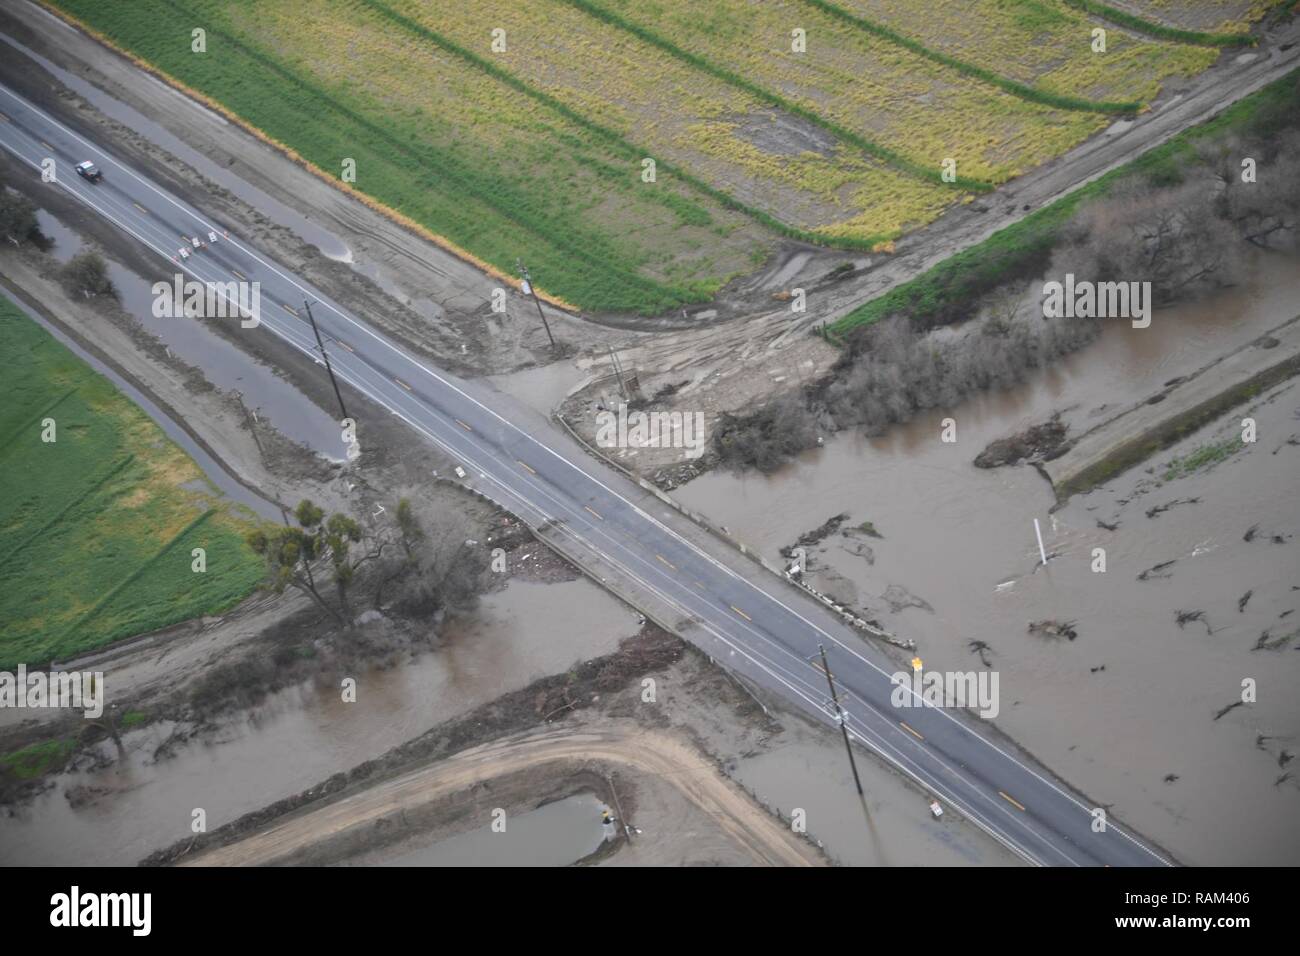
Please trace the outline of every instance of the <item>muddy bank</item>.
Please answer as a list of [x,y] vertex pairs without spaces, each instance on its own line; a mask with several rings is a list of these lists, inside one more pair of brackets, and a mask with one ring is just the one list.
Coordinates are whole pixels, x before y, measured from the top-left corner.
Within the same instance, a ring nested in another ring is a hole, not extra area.
[[[949,814],[942,823],[931,818],[924,795],[896,774],[869,761],[859,761],[869,800],[865,819],[838,740],[802,718],[783,716],[777,725],[746,693],[697,653],[688,649],[675,662],[629,679],[625,687],[573,695],[582,702],[548,720],[536,716],[540,701],[532,700],[533,729],[514,729],[498,701],[379,760],[381,769],[335,792],[333,780],[312,788],[311,794],[336,793],[331,799],[287,802],[294,812],[268,812],[230,830],[237,841],[192,860],[201,864],[236,862],[384,862],[460,832],[484,828],[498,807],[510,818],[551,798],[583,789],[593,790],[635,829],[630,841],[620,838],[599,853],[601,865],[743,865],[798,862],[780,848],[792,846],[805,859],[811,846],[789,826],[794,814],[806,824],[807,839],[839,861],[879,865],[1008,864],[1011,855]],[[460,730],[483,721],[487,743],[465,743]],[[518,695],[525,702],[554,680],[546,680]],[[645,700],[645,675],[653,679],[656,700]],[[598,660],[579,668],[579,675],[607,666]],[[425,744],[435,738],[451,742],[431,752]]]
[[1110,480],[1174,444],[1231,410],[1300,372],[1300,315],[1247,344],[1219,357],[1190,374],[1166,382],[1161,390],[1098,424],[1074,440],[1070,449],[1042,467],[1062,500]]
[[[357,648],[357,664],[349,669],[319,653],[307,659],[296,652],[316,622],[309,608],[304,622],[281,633],[271,626],[252,631],[252,647],[228,651],[212,647],[200,663],[209,675],[232,664],[236,656],[280,659],[278,686],[257,703],[243,707],[244,683],[209,716],[197,716],[183,685],[174,711],[160,692],[151,704],[131,704],[149,715],[149,725],[123,733],[124,754],[107,741],[88,747],[65,772],[47,777],[41,794],[3,809],[0,857],[10,862],[84,862],[125,865],[190,832],[189,808],[204,807],[210,829],[351,767],[548,674],[562,674],[575,662],[605,655],[640,628],[635,614],[585,580],[548,585],[517,579],[483,597],[476,612],[449,619],[434,632],[393,634],[385,655]],[[149,661],[172,666],[160,676],[192,686],[204,676],[191,673],[191,660],[182,647],[174,654],[155,650]],[[356,680],[356,702],[343,701],[341,678]],[[372,643],[383,637],[371,623],[359,638]],[[570,609],[579,604],[587,611],[577,626]]]
[[[601,860],[615,858],[627,847],[664,856],[685,850],[695,864],[813,865],[824,862],[816,849],[753,803],[685,740],[610,720],[599,730],[574,726],[514,737],[453,755],[443,761],[380,784],[264,830],[239,843],[186,860],[194,865],[239,865],[354,862],[362,864],[397,855],[411,858],[413,848],[456,835],[471,836],[507,849],[514,838],[511,821],[544,804],[585,789],[597,793],[604,806],[619,809],[632,831],[613,826]],[[674,787],[694,812],[676,821],[665,820],[644,797],[651,776]],[[707,857],[689,845],[699,825],[699,835],[722,843],[720,855]],[[492,820],[505,824],[504,832],[491,832]]]
[[1067,427],[1057,419],[1031,426],[1015,435],[993,441],[972,461],[976,468],[992,468],[1024,462],[1036,463],[1058,457],[1065,452],[1068,446],[1066,439]]
[[336,797],[352,789],[391,779],[415,765],[436,761],[482,741],[501,737],[557,719],[571,711],[581,711],[600,702],[602,692],[613,693],[631,680],[677,661],[686,651],[686,645],[674,637],[648,624],[633,638],[624,641],[617,652],[582,662],[566,673],[546,677],[526,687],[501,696],[459,718],[440,725],[378,757],[366,761],[307,790],[259,809],[215,830],[178,843],[150,855],[144,862],[151,865],[173,863],[195,852],[225,846],[323,798]]

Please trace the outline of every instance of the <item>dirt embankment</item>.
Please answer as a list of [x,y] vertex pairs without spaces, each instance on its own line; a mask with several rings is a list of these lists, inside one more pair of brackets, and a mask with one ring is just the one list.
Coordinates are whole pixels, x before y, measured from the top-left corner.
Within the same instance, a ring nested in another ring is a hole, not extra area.
[[649,624],[612,654],[580,663],[566,673],[545,678],[484,705],[370,761],[222,827],[150,855],[145,864],[192,862],[202,865],[342,862],[363,851],[370,856],[405,842],[428,843],[487,822],[491,809],[501,807],[511,815],[579,790],[595,791],[642,833],[618,844],[616,859],[646,864],[719,863],[804,864],[823,861],[820,854],[728,780],[693,729],[703,721],[715,729],[726,724],[731,744],[745,750],[758,746],[774,729],[753,697],[679,640]]
[[1253,397],[1300,372],[1300,316],[1295,317],[1262,338],[1218,358],[1193,373],[1167,382],[1159,392],[1118,412],[1079,436],[1065,453],[1039,466],[1054,486],[1059,502],[1103,483],[1171,445]]
[[743,855],[759,865],[806,866],[825,862],[815,849],[755,803],[685,742],[671,735],[620,722],[602,724],[599,729],[569,727],[516,736],[466,750],[437,763],[384,782],[258,831],[238,842],[187,858],[183,865],[261,865],[340,862],[363,850],[369,851],[405,831],[426,829],[425,839],[487,823],[491,808],[528,809],[575,788],[593,788],[610,806],[620,804],[643,831],[648,828],[632,799],[644,777],[657,777],[669,783],[726,833]]

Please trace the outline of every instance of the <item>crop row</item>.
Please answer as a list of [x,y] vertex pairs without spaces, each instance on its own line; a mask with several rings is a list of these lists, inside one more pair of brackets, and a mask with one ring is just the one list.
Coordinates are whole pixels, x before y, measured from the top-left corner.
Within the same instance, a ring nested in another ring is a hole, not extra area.
[[1086,98],[1087,103],[1141,103],[1153,99],[1168,78],[1192,76],[1215,62],[1215,50],[1154,41],[1119,30],[1108,30],[1105,52],[1094,51],[1092,29],[1102,25],[1076,9],[1048,0],[964,0],[959,4],[937,4],[919,0],[829,0],[837,6],[937,52],[1050,95]]

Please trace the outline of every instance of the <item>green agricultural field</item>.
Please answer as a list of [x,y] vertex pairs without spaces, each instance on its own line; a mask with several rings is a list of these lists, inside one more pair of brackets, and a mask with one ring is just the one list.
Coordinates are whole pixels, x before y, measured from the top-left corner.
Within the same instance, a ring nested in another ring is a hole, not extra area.
[[[7,364],[0,388],[0,669],[11,669],[18,663],[41,664],[184,620],[225,610],[252,592],[261,578],[261,562],[242,541],[250,522],[209,486],[197,465],[135,405],[4,298],[0,296],[0,348]],[[205,549],[206,572],[192,571],[193,548]],[[47,418],[54,421],[53,441],[45,442]]]
[[[522,257],[545,293],[581,309],[656,314],[709,299],[730,279],[754,270],[786,237],[847,249],[879,249],[944,212],[1067,151],[1115,120],[1141,110],[1169,79],[1192,76],[1213,62],[1219,51],[1190,36],[1183,41],[1112,28],[1106,53],[1091,50],[1091,29],[1112,22],[1065,0],[974,0],[958,5],[912,0],[446,0],[131,0],[44,0],[176,81],[210,99],[332,178],[354,159],[357,190],[493,270],[511,275]],[[1239,0],[1223,18],[1245,20],[1262,4]],[[206,52],[191,51],[191,30],[205,30]],[[644,161],[655,161],[656,181],[643,181]],[[955,180],[944,175],[947,160],[956,161]],[[793,49],[800,30],[807,49]]]

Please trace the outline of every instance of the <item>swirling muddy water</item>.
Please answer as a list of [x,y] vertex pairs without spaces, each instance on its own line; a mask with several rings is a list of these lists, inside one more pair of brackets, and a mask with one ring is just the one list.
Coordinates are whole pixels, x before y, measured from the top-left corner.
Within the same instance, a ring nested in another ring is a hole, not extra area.
[[[1300,313],[1300,270],[1294,260],[1272,255],[1256,260],[1248,283],[1193,304],[1156,312],[1147,330],[1112,321],[1096,343],[1012,390],[920,416],[877,440],[844,433],[771,477],[713,471],[672,492],[680,502],[709,516],[770,559],[835,514],[849,513],[848,526],[871,520],[884,538],[833,535],[810,551],[813,584],[871,612],[892,632],[915,639],[926,669],[968,671],[982,668],[969,642],[982,640],[1000,677],[1000,727],[1091,798],[1192,864],[1300,864],[1300,767],[1288,755],[1300,751],[1300,634],[1276,650],[1251,650],[1267,629],[1269,644],[1300,628],[1300,448],[1286,441],[1300,434],[1300,387],[1294,379],[1255,411],[1260,438],[1213,467],[1133,495],[1140,480],[1153,487],[1172,457],[1241,432],[1238,411],[1056,512],[1050,484],[1029,466],[980,471],[971,461],[989,443],[1062,410],[1073,431],[1280,324]],[[1029,620],[1076,620],[1078,639],[1054,641],[1026,633]],[[1216,712],[1240,699],[1247,678],[1257,681],[1258,700],[1215,719]],[[893,585],[926,603],[892,610],[883,595]],[[1040,519],[1051,562],[1039,570],[1033,518]],[[1168,577],[1137,578],[1142,571],[1173,558]],[[941,442],[941,420],[956,419],[957,442]],[[1199,499],[1147,518],[1147,510],[1178,499]],[[1106,549],[1107,571],[1090,570],[1095,547]],[[1178,610],[1204,612],[1204,622],[1175,623]]]
[[448,624],[439,648],[393,668],[359,674],[356,703],[343,703],[338,688],[309,686],[283,691],[211,736],[180,746],[174,756],[155,759],[155,751],[173,729],[163,722],[125,736],[127,756],[104,771],[61,774],[52,788],[26,807],[0,809],[0,864],[130,865],[157,849],[189,837],[192,809],[204,808],[209,830],[371,759],[437,725],[542,676],[565,671],[573,662],[609,653],[640,628],[634,613],[584,578],[554,585],[514,581],[504,590],[486,595],[475,614]]

